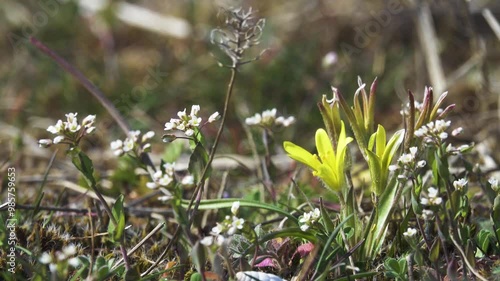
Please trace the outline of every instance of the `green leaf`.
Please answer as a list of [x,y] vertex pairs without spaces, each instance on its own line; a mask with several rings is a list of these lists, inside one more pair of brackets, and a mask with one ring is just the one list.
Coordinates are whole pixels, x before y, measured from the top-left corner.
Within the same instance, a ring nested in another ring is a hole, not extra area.
[[77,152],[72,155],[72,161],[75,166],[83,175],[89,186],[93,187],[97,184],[96,183],[93,173],[94,173],[94,170],[92,161],[84,152],[80,151],[75,151]]
[[111,219],[108,225],[108,233],[110,234],[112,242],[113,241],[119,241],[122,237],[124,232],[125,226],[125,214],[123,208],[124,196],[121,194],[117,199],[113,206],[112,211],[113,216],[116,221],[116,225],[114,224],[112,220]]
[[440,239],[436,239],[432,245],[430,251],[430,253],[429,257],[430,261],[435,262],[437,261],[440,255],[441,241]]
[[[399,275],[398,273],[400,272],[400,265],[396,259],[394,258],[387,258],[384,262],[384,266],[387,271],[391,271]],[[397,277],[395,276],[394,276],[392,277]]]
[[197,241],[191,250],[191,260],[198,272],[202,273],[204,271],[204,267],[206,262],[204,247]]
[[[253,208],[270,210],[287,217],[293,222],[298,223],[298,219],[292,214],[287,210],[283,210],[273,205],[262,203],[257,201],[241,199],[233,198],[227,198],[225,199],[217,199],[201,200],[199,206],[198,210],[208,210],[226,208],[231,208],[233,203],[236,201],[240,201],[240,207],[249,207]],[[189,200],[182,200],[181,204],[185,209],[189,204]]]
[[376,154],[369,150],[367,150],[366,153],[368,157],[368,163],[371,176],[372,184],[372,192],[374,192],[379,197],[382,193],[384,188],[385,187],[381,185],[382,174],[381,165],[379,158]]
[[386,145],[386,132],[383,126],[379,125],[376,133],[376,153],[379,158],[382,160]]
[[331,233],[335,227],[333,223],[328,214],[328,213],[324,207],[322,198],[320,198],[320,206],[321,216],[322,222],[323,222],[328,233]]
[[[209,156],[203,145],[199,144],[194,148],[194,149],[190,157],[189,166],[188,165],[188,170],[195,180],[195,182],[198,182],[202,180],[201,177],[204,170],[208,163],[209,157]],[[210,171],[211,167],[208,167],[209,170],[208,170],[206,175],[204,176],[207,177],[210,175]]]

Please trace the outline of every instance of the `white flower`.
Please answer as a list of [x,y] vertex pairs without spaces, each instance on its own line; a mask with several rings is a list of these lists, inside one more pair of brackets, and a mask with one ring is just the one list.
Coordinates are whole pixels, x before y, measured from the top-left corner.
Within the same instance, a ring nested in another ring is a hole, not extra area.
[[442,140],[446,139],[448,136],[449,135],[445,132],[443,132],[439,134],[439,138]]
[[189,137],[193,135],[194,134],[194,130],[190,129],[188,129],[185,131],[185,135]]
[[48,264],[52,262],[52,258],[50,254],[48,252],[44,252],[39,258],[40,263],[44,264]]
[[91,127],[95,122],[96,115],[89,115],[82,120],[82,125],[87,128]]
[[192,105],[190,116],[193,118],[197,116],[197,115],[200,110],[200,106],[198,105]]
[[194,176],[192,175],[187,175],[182,178],[181,183],[183,185],[193,185],[194,183]]
[[461,134],[462,134],[463,130],[463,128],[461,127],[459,127],[455,129],[452,131],[452,136],[457,136]]
[[417,165],[417,166],[421,168],[425,166],[426,165],[426,161],[424,160],[422,160],[418,162]]
[[212,232],[217,235],[219,235],[223,230],[223,226],[221,224],[217,223],[215,227],[212,228]]
[[122,148],[123,144],[124,143],[120,140],[115,140],[110,143],[110,148],[113,150],[117,150]]
[[388,167],[389,171],[393,172],[391,171],[396,171],[398,168],[398,166],[396,165],[391,165]]
[[300,226],[300,229],[303,231],[307,231],[309,229],[309,225],[305,224],[304,224]]
[[73,244],[69,244],[68,246],[64,247],[62,251],[63,251],[63,253],[67,256],[71,256],[75,254],[76,254],[76,246]]
[[184,111],[179,111],[177,114],[180,119],[183,120],[187,118],[186,109],[182,110]]
[[439,191],[435,188],[433,187],[429,187],[427,191],[427,198],[421,198],[421,204],[426,205],[440,205],[442,202],[442,198],[437,196]]
[[407,231],[403,233],[403,236],[408,237],[412,237],[416,235],[417,231],[415,228],[407,228]]
[[50,139],[41,139],[38,141],[39,147],[41,147],[45,148],[50,146],[51,144],[52,146],[52,140]]
[[276,117],[275,123],[276,125],[280,125],[284,127],[287,127],[294,123],[295,123],[295,117],[291,116],[287,117],[289,118],[283,118],[285,117],[281,116],[277,118]]
[[258,113],[256,113],[253,117],[249,117],[245,119],[245,123],[250,126],[255,125],[257,125],[261,123],[262,119],[260,114]]
[[53,273],[57,272],[57,265],[52,263],[50,264],[49,265],[49,270]]
[[211,123],[219,119],[220,117],[219,112],[217,112],[213,113],[208,119],[208,122]]
[[164,130],[169,131],[169,130],[173,130],[175,127],[175,123],[171,122],[167,122],[166,124],[165,122],[165,126]]
[[488,180],[488,181],[490,184],[492,189],[497,189],[498,187],[498,179],[494,178],[495,177],[490,177]]
[[54,144],[57,144],[64,140],[66,138],[63,136],[56,136],[53,141]]
[[430,210],[424,209],[422,212],[422,216],[424,219],[425,220],[429,220],[433,218],[434,214],[432,210]]
[[456,188],[454,189],[461,190],[466,186],[468,182],[465,178],[462,178],[453,182],[453,186]]
[[133,139],[133,138],[128,137],[130,138],[126,138],[124,142],[123,141],[123,146],[122,150],[125,152],[133,151],[135,143]]
[[236,228],[237,229],[242,229],[244,225],[245,220],[242,218],[233,217],[233,221],[232,226]]
[[143,143],[146,142],[151,139],[155,136],[155,132],[153,131],[149,131],[143,135],[141,140]]
[[68,263],[69,265],[75,268],[79,266],[80,264],[80,260],[76,257],[74,257],[70,259],[69,258]]
[[215,242],[217,246],[222,246],[222,244],[223,244],[225,240],[224,236],[220,235],[217,235],[215,239]]
[[334,51],[330,51],[332,52],[329,52],[323,57],[322,62],[322,66],[325,68],[327,68],[335,64],[338,60],[338,55]]
[[311,213],[311,217],[313,221],[315,221],[319,219],[321,214],[320,215],[320,210],[317,208],[315,208]]
[[408,164],[411,164],[413,162],[414,158],[415,157],[411,154],[403,154],[399,157],[398,162],[402,162],[401,163],[406,165]]
[[239,209],[240,205],[240,201],[237,201],[233,202],[231,209],[231,212],[235,215],[237,215],[237,213]]
[[212,236],[207,236],[205,237],[200,240],[200,244],[204,245],[205,246],[211,246],[214,240],[214,237]]
[[53,134],[58,134],[62,133],[63,129],[64,129],[64,125],[62,121],[60,120],[58,120],[55,126],[52,126],[52,125],[47,128],[47,131]]

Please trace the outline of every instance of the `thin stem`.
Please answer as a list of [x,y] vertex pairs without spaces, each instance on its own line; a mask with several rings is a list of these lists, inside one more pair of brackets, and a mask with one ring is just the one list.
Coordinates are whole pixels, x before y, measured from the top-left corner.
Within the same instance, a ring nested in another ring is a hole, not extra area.
[[[227,90],[226,95],[221,122],[214,142],[210,152],[209,158],[205,167],[202,173],[199,181],[194,192],[190,202],[188,206],[188,210],[190,210],[196,198],[201,198],[201,194],[199,194],[202,190],[201,188],[205,180],[205,178],[213,160],[221,137],[226,120],[230,101],[232,94],[235,82],[236,74],[237,73],[236,68],[232,67],[231,70],[231,75]],[[199,205],[199,200],[197,200],[193,210],[192,211],[187,228],[191,226]]]

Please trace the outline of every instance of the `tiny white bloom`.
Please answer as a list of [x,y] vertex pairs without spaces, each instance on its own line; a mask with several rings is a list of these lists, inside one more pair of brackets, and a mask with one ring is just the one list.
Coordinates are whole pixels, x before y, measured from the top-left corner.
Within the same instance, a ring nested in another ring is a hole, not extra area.
[[190,137],[194,135],[194,130],[192,129],[188,129],[185,131],[185,135],[189,137]]
[[192,175],[187,175],[182,178],[181,183],[183,185],[193,185],[194,183],[194,176]]
[[418,162],[417,165],[417,166],[421,168],[425,166],[426,165],[426,161],[424,160],[422,160]]
[[76,246],[73,244],[69,244],[68,246],[64,247],[62,251],[63,251],[63,253],[67,256],[71,256],[75,254],[76,254]]
[[403,236],[408,237],[412,237],[416,235],[417,231],[415,228],[407,228],[407,231],[403,233]]
[[303,231],[307,231],[309,229],[309,225],[305,224],[304,224],[300,226],[300,229]]
[[423,205],[428,205],[429,204],[429,200],[426,198],[421,198],[420,203]]
[[424,219],[425,220],[429,220],[433,218],[434,214],[432,210],[430,210],[424,209],[422,212],[422,216]]
[[448,136],[449,135],[445,132],[443,132],[439,134],[440,139],[443,140],[447,138]]
[[219,119],[220,117],[219,112],[217,112],[213,113],[208,119],[208,122],[211,123]]
[[82,125],[87,128],[92,126],[93,125],[95,121],[96,115],[89,115],[82,120]]
[[404,164],[409,164],[413,162],[414,158],[415,157],[411,154],[403,154],[399,157],[398,161]]
[[58,120],[55,126],[52,125],[47,128],[47,131],[53,134],[57,134],[61,133],[64,128],[64,126],[62,120]]
[[409,149],[412,156],[415,156],[418,151],[418,148],[416,147],[410,147],[410,149]]
[[70,259],[69,258],[68,263],[69,265],[75,268],[79,266],[80,264],[80,260],[76,257],[74,257]]
[[124,152],[128,152],[133,150],[134,148],[135,143],[133,139],[131,138],[126,138],[124,142],[123,143],[123,148],[122,148]]
[[455,129],[452,131],[452,136],[457,136],[461,134],[462,134],[463,130],[463,128],[461,127],[459,127]]
[[39,258],[39,261],[43,264],[48,264],[52,262],[52,258],[50,254],[48,252],[44,252]]
[[490,177],[488,180],[488,181],[490,184],[492,189],[497,189],[498,187],[498,179],[494,178],[495,177]]
[[396,165],[390,165],[389,167],[389,171],[392,171],[390,172],[394,171],[398,169],[398,166]]
[[146,187],[147,187],[151,189],[156,189],[158,186],[158,184],[154,182],[148,182],[146,183]]
[[49,270],[53,273],[57,272],[57,264],[55,264],[51,263],[50,265],[49,263]]
[[66,138],[63,136],[56,136],[53,141],[54,144],[57,144],[64,140]]
[[178,114],[177,114],[180,119],[183,120],[187,117],[186,110],[185,108],[183,111],[179,111]]
[[52,140],[50,139],[41,139],[38,141],[39,147],[43,147],[44,148],[48,147],[52,144]]
[[216,239],[215,237],[215,242],[217,246],[222,246],[222,244],[223,244],[225,240],[224,236],[220,235],[217,235]]
[[453,182],[453,186],[456,188],[454,189],[461,190],[466,186],[468,182],[465,178],[462,178]]
[[218,222],[216,226],[212,228],[212,232],[216,234],[217,235],[218,235],[222,232],[223,228],[224,227],[220,224]]
[[239,209],[240,205],[240,201],[237,201],[233,202],[231,209],[231,212],[235,215],[237,215],[237,213]]
[[198,105],[192,105],[190,116],[193,117],[197,116],[197,115],[200,110],[200,106]]
[[149,131],[143,135],[141,141],[144,142],[145,142],[151,139],[155,136],[155,132],[153,131]]
[[311,217],[313,220],[317,220],[319,219],[321,214],[320,215],[320,210],[317,208],[315,208],[311,213]]
[[237,229],[242,229],[244,225],[244,221],[245,222],[243,218],[239,218],[233,217],[233,221],[232,226],[236,228]]
[[167,122],[166,124],[165,122],[165,126],[164,130],[168,131],[173,129],[175,128],[175,124],[171,122]]
[[117,150],[122,148],[123,144],[124,143],[120,140],[115,140],[110,143],[110,148],[113,150]]
[[214,240],[214,237],[212,236],[207,236],[205,237],[200,240],[200,244],[204,245],[205,246],[211,246]]

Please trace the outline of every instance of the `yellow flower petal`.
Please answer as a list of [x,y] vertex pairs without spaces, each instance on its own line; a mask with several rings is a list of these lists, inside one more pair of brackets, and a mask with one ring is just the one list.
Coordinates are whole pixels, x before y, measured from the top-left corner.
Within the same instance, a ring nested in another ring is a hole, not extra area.
[[291,142],[285,141],[283,145],[284,149],[287,153],[289,157],[310,167],[311,169],[316,170],[318,169],[321,163],[320,162],[315,155],[312,154],[303,148]]

